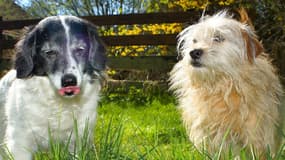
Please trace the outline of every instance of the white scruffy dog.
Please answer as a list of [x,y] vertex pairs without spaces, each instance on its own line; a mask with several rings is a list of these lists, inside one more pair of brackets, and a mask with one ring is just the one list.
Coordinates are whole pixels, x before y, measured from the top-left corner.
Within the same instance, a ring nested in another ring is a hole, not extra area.
[[170,81],[171,85],[170,89],[174,90],[179,100],[179,108],[182,112],[182,117],[188,130],[188,134],[191,140],[197,147],[206,149],[211,153],[215,153],[222,149],[228,150],[232,149],[235,153],[239,153],[240,149],[254,150],[258,156],[263,156],[268,148],[274,153],[278,148],[280,140],[277,129],[281,122],[280,105],[280,97],[282,94],[282,87],[275,70],[270,61],[264,53],[262,44],[258,41],[253,29],[251,26],[244,23],[249,21],[246,12],[241,12],[241,22],[234,20],[225,10],[212,16],[202,17],[199,23],[191,25],[182,31],[179,35],[178,46],[178,51],[182,58],[174,67],[170,74]]
[[95,26],[88,22],[79,18],[71,16],[55,16],[46,18],[41,21],[33,28],[29,30],[22,40],[19,41],[16,48],[17,52],[15,60],[15,68],[7,73],[0,81],[0,128],[0,136],[1,140],[7,147],[15,160],[31,160],[34,152],[40,147],[47,148],[49,144],[49,133],[58,140],[63,141],[67,141],[72,133],[71,144],[75,143],[74,125],[74,121],[77,120],[79,138],[83,136],[85,125],[88,125],[89,142],[93,140],[93,132],[96,116],[96,109],[99,98],[99,94],[104,73],[106,57],[105,52],[105,48],[97,33]]

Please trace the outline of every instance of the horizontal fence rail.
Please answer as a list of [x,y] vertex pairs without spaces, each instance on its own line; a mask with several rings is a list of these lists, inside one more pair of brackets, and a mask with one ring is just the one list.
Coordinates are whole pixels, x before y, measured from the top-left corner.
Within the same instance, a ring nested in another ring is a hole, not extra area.
[[[164,73],[168,73],[176,62],[177,62],[176,56],[145,56],[131,57],[125,56],[127,57],[108,57],[107,66],[112,69],[131,70],[141,70],[157,72]],[[150,87],[158,87],[162,90],[167,90],[168,86],[168,83],[164,81],[160,81],[154,80],[156,81],[146,80],[135,81],[133,80],[116,80],[108,79],[107,83],[105,85],[105,89],[109,91],[110,92],[117,92],[115,89],[119,87],[124,88],[125,93],[131,85],[139,88]],[[0,70],[8,70],[12,68],[13,68],[13,63],[11,59],[0,59]]]
[[137,70],[149,70],[161,72],[166,72],[170,70],[176,62],[176,57],[174,56],[142,56],[134,57],[128,56],[126,57],[108,57],[107,65],[111,68],[121,69],[132,70],[132,69]]
[[[138,14],[117,15],[97,16],[86,16],[80,17],[87,20],[99,26],[110,25],[122,25],[145,24],[150,24],[173,23],[188,23],[192,21],[198,17],[199,13],[197,12],[172,12],[168,13],[160,13]],[[141,45],[175,45],[176,41],[176,34],[147,35],[146,34],[142,35],[138,35],[116,36],[102,36],[103,41],[109,46],[118,46]],[[4,21],[0,20],[0,31],[7,30],[21,29],[26,26],[30,26],[38,23],[41,19],[16,20]],[[2,38],[4,37],[1,33],[0,40],[0,50],[14,48],[14,46],[18,40],[16,39],[11,39],[7,40]]]
[[[109,56],[107,62],[107,66],[110,68],[126,70],[149,70],[153,71],[166,72],[170,70],[177,61],[175,56],[139,56],[135,57],[131,56],[119,57]],[[6,69],[6,70],[11,68],[13,63],[11,59],[0,59],[0,69]]]
[[[169,87],[167,82],[153,81],[145,80],[147,81],[140,81],[122,80],[108,80],[105,88],[104,89],[110,92],[119,92],[124,93],[128,92],[129,88],[132,86],[134,86],[140,88],[152,88],[156,87],[160,89],[158,90],[168,90]],[[120,88],[120,91],[117,91],[116,88]]]
[[4,70],[8,70],[8,69],[12,68],[13,63],[12,59],[5,59],[1,58],[0,61],[0,71]]
[[[194,21],[192,20],[196,20],[200,13],[196,12],[170,12],[168,13],[158,13],[136,14],[117,15],[95,16],[82,16],[81,18],[85,19],[99,26],[108,25],[124,25],[143,24],[151,24],[172,23],[188,23]],[[19,20],[1,21],[0,24],[0,30],[5,30],[20,29],[26,26],[28,26],[33,25],[37,23],[42,19],[31,19],[27,20]]]
[[[122,46],[141,45],[174,45],[176,44],[176,40],[177,34],[166,34],[164,35],[139,35],[119,36],[103,36],[101,37],[104,42],[107,46]],[[16,39],[12,39],[10,40],[4,40],[2,44],[3,45],[2,49],[13,49],[18,40]]]

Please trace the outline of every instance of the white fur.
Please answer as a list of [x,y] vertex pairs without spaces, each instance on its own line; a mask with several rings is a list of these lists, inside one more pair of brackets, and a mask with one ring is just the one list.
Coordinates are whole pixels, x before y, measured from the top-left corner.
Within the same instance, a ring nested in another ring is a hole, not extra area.
[[[75,131],[78,132],[78,138],[82,138],[84,130],[88,132],[88,140],[92,145],[93,137],[93,132],[97,113],[96,110],[103,76],[105,67],[105,49],[98,36],[93,25],[76,17],[70,16],[61,16],[59,17],[49,17],[43,20],[32,30],[27,33],[17,46],[17,53],[15,65],[16,70],[9,71],[0,81],[0,140],[2,147],[7,146],[9,154],[11,153],[15,160],[32,160],[34,151],[35,152],[40,148],[48,148],[50,135],[56,140],[66,143],[71,135],[70,144],[70,150],[74,151],[76,138]],[[48,30],[54,25],[63,26],[60,30],[55,33]],[[78,91],[66,92],[61,91],[69,87],[74,87]],[[34,37],[46,36],[42,30],[47,31],[49,38],[42,39]],[[73,28],[75,23],[82,26],[84,31]],[[78,34],[85,35],[85,41],[81,38],[75,36]],[[56,50],[57,54],[48,55],[48,51],[53,51]],[[101,50],[91,49],[94,44]],[[63,79],[70,75],[74,79]],[[101,54],[98,59],[97,54]],[[79,48],[79,51],[73,49]],[[46,66],[43,67],[44,61]],[[74,21],[73,25],[70,21]],[[29,41],[33,41],[32,45]],[[84,52],[79,52],[85,49]],[[69,31],[73,29],[73,32]],[[66,36],[67,44],[65,40]]]
[[[176,64],[170,74],[171,85],[170,89],[174,90],[179,100],[179,108],[182,112],[182,118],[188,130],[188,134],[191,141],[200,149],[206,149],[211,153],[217,153],[219,149],[226,150],[231,146],[235,154],[239,153],[240,149],[245,148],[254,149],[259,156],[266,152],[268,146],[273,154],[277,150],[280,138],[276,126],[280,126],[281,122],[281,115],[279,106],[282,93],[282,87],[274,68],[264,53],[258,53],[255,45],[261,45],[256,39],[254,32],[248,25],[239,22],[233,19],[225,12],[221,12],[213,16],[202,18],[199,23],[190,26],[185,29],[179,34],[178,47],[178,52],[182,55],[183,59]],[[199,60],[203,67],[195,67],[191,65],[192,58],[189,53],[195,49],[202,49],[204,53]],[[215,34],[219,34],[224,40],[220,42],[215,41]],[[245,39],[243,33],[250,38],[248,43]],[[251,48],[252,54],[247,49],[248,44]]]
[[[0,141],[1,147],[4,147],[3,141],[5,136],[5,130],[7,123],[6,124],[7,119],[5,113],[5,108],[4,106],[6,102],[8,91],[11,85],[11,84],[15,79],[16,75],[16,71],[14,70],[9,72],[0,80],[0,95],[3,95],[1,96],[0,97]],[[1,159],[1,155],[0,157]]]
[[[15,160],[24,160],[32,159],[32,153],[37,150],[39,146],[44,148],[48,148],[48,140],[49,136],[48,132],[48,128],[51,130],[51,135],[57,139],[66,140],[71,135],[74,128],[74,120],[76,119],[78,123],[79,136],[81,136],[88,119],[90,141],[92,141],[92,135],[91,133],[95,124],[97,102],[99,98],[100,85],[99,81],[96,81],[92,84],[86,82],[89,80],[87,76],[83,78],[82,94],[77,97],[71,98],[60,97],[51,84],[49,79],[46,77],[37,77],[37,76],[27,79],[15,79],[15,71],[10,71],[10,73],[3,78],[2,82],[8,79],[12,79],[12,84],[8,92],[7,98],[7,102],[5,106],[8,119],[7,123],[6,142],[7,146],[14,156]],[[71,141],[75,142],[75,138],[73,135]]]

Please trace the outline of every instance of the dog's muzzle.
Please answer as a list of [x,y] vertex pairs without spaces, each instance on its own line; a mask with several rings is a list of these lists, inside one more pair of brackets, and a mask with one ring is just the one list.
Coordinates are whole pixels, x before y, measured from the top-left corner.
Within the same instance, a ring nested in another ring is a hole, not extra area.
[[60,89],[59,90],[59,94],[63,96],[71,96],[76,95],[80,93],[80,88],[81,87],[77,86],[77,81],[76,77],[72,74],[67,74],[63,76],[61,80],[61,84],[62,88]]
[[203,50],[201,49],[195,49],[191,51],[190,50],[191,61],[191,65],[195,67],[201,67],[202,65],[200,61],[201,58],[203,54]]

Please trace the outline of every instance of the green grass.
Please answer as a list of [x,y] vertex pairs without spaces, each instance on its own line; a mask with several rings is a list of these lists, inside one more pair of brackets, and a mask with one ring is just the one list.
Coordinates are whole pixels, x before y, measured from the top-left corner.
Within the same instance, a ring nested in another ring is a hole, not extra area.
[[124,159],[128,160],[135,159],[195,159],[202,156],[197,151],[191,152],[189,151],[193,149],[187,138],[186,133],[181,121],[179,114],[176,109],[174,103],[163,104],[157,100],[153,100],[152,103],[148,103],[143,105],[137,103],[123,102],[119,104],[110,102],[101,103],[98,109],[98,114],[94,137],[95,147],[94,147],[83,139],[77,140],[78,147],[76,156],[68,151],[68,144],[63,144],[53,140],[50,141],[51,146],[48,152],[46,151],[40,151],[35,156],[35,160],[47,160],[51,159],[58,160],[63,160],[76,159],[81,160],[96,159],[100,160],[111,159]]
[[[103,101],[98,108],[98,112],[97,123],[95,129],[94,139],[95,145],[91,144],[86,140],[89,135],[85,134],[83,138],[77,138],[76,145],[74,152],[69,152],[69,142],[63,144],[53,139],[51,134],[50,148],[46,151],[39,151],[35,156],[35,160],[107,160],[111,159],[118,160],[138,160],[136,159],[145,160],[201,160],[208,159],[219,160],[221,155],[218,153],[210,157],[206,152],[202,153],[196,150],[188,140],[185,129],[182,124],[180,117],[173,100],[167,100],[163,98],[155,99],[155,98],[146,103],[136,103],[125,100],[118,103],[115,101]],[[281,150],[276,159],[280,160],[285,159],[283,150]],[[225,159],[234,159],[233,155],[229,152]],[[241,152],[241,159],[245,160],[250,158],[246,158],[245,152]],[[76,155],[72,153],[77,153]]]
[[123,155],[127,157],[127,159],[161,159],[162,156],[165,159],[173,159],[175,156],[179,159],[190,159],[191,155],[189,154],[190,146],[179,116],[175,108],[173,103],[166,104],[162,104],[158,101],[154,101],[150,104],[144,105],[144,106],[127,103],[122,103],[119,105],[115,103],[104,104],[100,107],[98,120],[95,137],[97,144],[103,144],[97,142],[105,136],[101,131],[108,127],[110,121],[111,119],[112,126],[119,126],[123,133],[121,135],[121,147],[120,149]]

